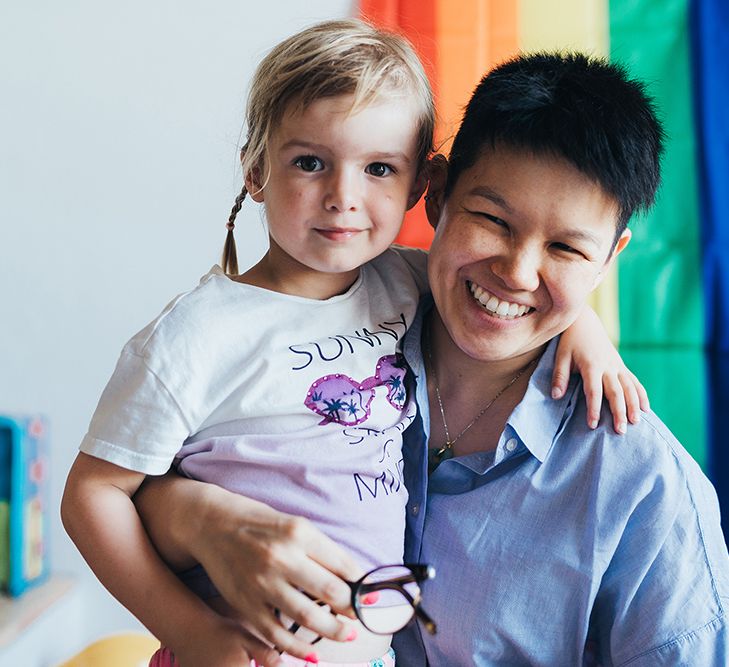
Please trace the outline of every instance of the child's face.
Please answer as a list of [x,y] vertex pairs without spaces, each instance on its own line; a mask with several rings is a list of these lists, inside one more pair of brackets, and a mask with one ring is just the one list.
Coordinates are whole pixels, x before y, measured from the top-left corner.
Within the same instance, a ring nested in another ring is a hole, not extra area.
[[441,318],[456,345],[470,357],[484,361],[500,361],[528,355],[568,327],[576,318],[616,254],[624,248],[631,236],[627,230],[621,237],[614,253],[609,258],[617,222],[616,203],[601,187],[562,159],[499,146],[484,151],[479,160],[461,174],[445,203],[441,195],[435,196],[436,205],[428,210],[438,224],[429,259],[429,280]]
[[302,111],[288,112],[271,137],[267,163],[260,172],[271,172],[262,191],[249,177],[246,182],[254,199],[265,204],[271,247],[266,259],[279,284],[307,284],[306,295],[320,298],[346,290],[357,276],[359,266],[380,254],[391,244],[400,229],[405,211],[418,200],[425,183],[417,173],[417,118],[415,110],[405,97],[384,97],[351,115],[351,96],[318,99]]

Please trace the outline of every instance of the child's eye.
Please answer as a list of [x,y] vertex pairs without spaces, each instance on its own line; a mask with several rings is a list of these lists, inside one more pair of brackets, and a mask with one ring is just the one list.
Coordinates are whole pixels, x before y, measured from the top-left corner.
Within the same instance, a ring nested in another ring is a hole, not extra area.
[[365,169],[365,172],[373,176],[380,177],[384,177],[392,173],[393,169],[388,165],[384,163],[378,162],[369,164]]
[[312,172],[321,171],[324,167],[323,161],[318,157],[311,155],[306,155],[295,158],[293,164],[305,172]]

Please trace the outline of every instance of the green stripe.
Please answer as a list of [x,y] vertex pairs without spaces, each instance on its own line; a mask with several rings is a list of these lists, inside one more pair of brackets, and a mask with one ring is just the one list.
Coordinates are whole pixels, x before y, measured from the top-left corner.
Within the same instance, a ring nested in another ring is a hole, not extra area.
[[632,222],[633,240],[619,261],[619,297],[621,350],[626,360],[648,388],[653,408],[700,463],[706,463],[706,390],[703,348],[704,334],[703,296],[701,285],[697,182],[686,0],[610,0],[610,28],[611,60],[627,65],[633,75],[647,83],[649,92],[656,100],[667,134],[666,152],[663,163],[663,183],[656,205],[649,215]]

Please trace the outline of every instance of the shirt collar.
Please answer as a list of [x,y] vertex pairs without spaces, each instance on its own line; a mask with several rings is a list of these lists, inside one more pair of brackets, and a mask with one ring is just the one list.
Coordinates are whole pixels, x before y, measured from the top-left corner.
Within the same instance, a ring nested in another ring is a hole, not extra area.
[[[524,445],[540,463],[545,460],[554,442],[574,409],[576,394],[579,384],[575,376],[571,377],[567,390],[562,398],[556,400],[551,398],[552,374],[559,336],[555,336],[548,344],[536,368],[531,377],[523,399],[516,407],[507,421],[507,428],[511,428]],[[410,367],[417,378],[425,378],[424,362],[421,345],[422,330],[426,316],[433,306],[432,295],[427,295],[422,298],[416,315],[403,343],[403,352]],[[425,394],[418,392],[419,406],[422,414],[427,414],[428,408],[420,399]],[[429,420],[424,419],[425,423],[429,424]]]
[[576,394],[579,383],[575,376],[571,377],[567,390],[562,398],[556,400],[551,397],[552,377],[556,352],[560,336],[555,336],[548,344],[530,380],[524,397],[511,414],[507,422],[507,427],[511,427],[519,438],[529,450],[540,462],[544,462],[554,442],[574,409]]

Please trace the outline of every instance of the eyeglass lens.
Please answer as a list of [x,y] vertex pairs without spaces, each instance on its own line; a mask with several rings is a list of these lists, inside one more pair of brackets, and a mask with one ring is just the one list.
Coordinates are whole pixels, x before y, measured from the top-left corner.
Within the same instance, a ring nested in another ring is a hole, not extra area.
[[362,579],[356,591],[355,602],[356,613],[365,627],[372,632],[379,634],[391,634],[405,627],[415,614],[414,605],[420,600],[420,587],[411,570],[403,566],[389,566],[376,569]]

